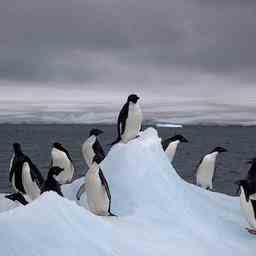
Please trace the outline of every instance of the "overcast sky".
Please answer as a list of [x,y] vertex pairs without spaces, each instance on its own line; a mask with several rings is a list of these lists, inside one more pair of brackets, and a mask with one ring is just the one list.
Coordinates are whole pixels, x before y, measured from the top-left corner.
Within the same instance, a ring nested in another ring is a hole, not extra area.
[[45,86],[54,86],[64,88],[73,87],[91,90],[109,91],[113,88],[117,90],[158,92],[163,95],[179,90],[187,92],[188,88],[194,90],[202,87],[209,94],[216,92],[216,88],[239,90],[244,87],[254,89],[256,79],[256,0],[139,0],[120,1],[112,0],[45,0],[41,1],[29,0],[8,0],[0,2],[0,86],[7,86],[12,85],[40,87]]

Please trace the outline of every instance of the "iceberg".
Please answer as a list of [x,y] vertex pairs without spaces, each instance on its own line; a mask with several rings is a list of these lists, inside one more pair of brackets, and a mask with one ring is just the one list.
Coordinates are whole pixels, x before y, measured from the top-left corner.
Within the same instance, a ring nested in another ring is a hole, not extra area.
[[75,200],[75,195],[84,178],[79,179],[68,185],[63,186],[64,199],[53,192],[45,193],[28,205],[16,207],[16,204],[5,199],[3,193],[0,197],[0,249],[1,255],[9,256],[46,255],[60,255],[64,256],[73,255],[79,256],[90,255],[148,256],[163,255],[206,255],[213,256],[217,254],[239,256],[253,255],[256,249],[255,237],[249,234],[245,229],[248,225],[240,209],[239,198],[204,190],[186,182],[177,174],[163,150],[157,132],[153,128],[149,128],[140,134],[140,137],[125,144],[120,143],[113,146],[102,164],[104,174],[108,180],[112,196],[112,211],[119,217],[99,217],[87,210],[85,195],[78,204]]

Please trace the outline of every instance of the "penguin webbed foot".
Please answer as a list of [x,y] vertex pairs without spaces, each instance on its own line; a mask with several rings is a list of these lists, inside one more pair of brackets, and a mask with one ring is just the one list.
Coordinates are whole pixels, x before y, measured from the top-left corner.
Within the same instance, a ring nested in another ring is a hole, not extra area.
[[246,228],[246,229],[250,234],[255,235],[256,235],[256,229],[254,229]]

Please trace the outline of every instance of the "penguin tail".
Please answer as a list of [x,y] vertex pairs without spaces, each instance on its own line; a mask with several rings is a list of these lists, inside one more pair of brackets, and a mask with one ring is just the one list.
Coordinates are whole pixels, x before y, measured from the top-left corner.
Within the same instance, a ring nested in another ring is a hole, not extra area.
[[109,211],[109,216],[112,217],[118,217],[118,216]]

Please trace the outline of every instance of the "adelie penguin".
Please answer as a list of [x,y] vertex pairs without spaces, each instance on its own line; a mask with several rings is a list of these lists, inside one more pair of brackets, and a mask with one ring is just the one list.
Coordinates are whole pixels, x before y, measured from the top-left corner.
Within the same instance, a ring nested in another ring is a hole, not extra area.
[[213,183],[212,185],[215,170],[216,160],[217,157],[219,153],[226,152],[228,151],[225,148],[221,147],[216,147],[209,153],[203,157],[199,163],[196,173],[196,184],[199,186],[208,190],[210,189],[211,191],[213,188]]
[[[10,167],[10,171],[9,180],[13,187],[16,192],[22,194],[22,196],[27,195],[30,200],[34,200],[39,196],[41,191],[41,187],[44,181],[44,180],[40,172],[36,166],[29,157],[24,154],[21,149],[21,145],[18,143],[13,143],[14,154],[11,160]],[[14,199],[18,199],[23,200],[18,194],[14,196]]]
[[51,167],[48,173],[47,179],[45,181],[43,185],[41,190],[41,194],[48,191],[53,191],[60,195],[61,196],[63,196],[61,189],[61,187],[59,183],[56,179],[56,178],[60,173],[64,171],[64,168],[59,168],[61,167],[52,166],[54,167]]
[[250,226],[250,228],[246,228],[248,232],[254,235],[256,235],[256,200],[255,200],[251,198],[254,193],[255,195],[255,188],[252,188],[250,184],[247,180],[241,180],[236,183],[239,185],[241,191],[240,194],[240,202],[241,208]]
[[82,153],[86,163],[89,168],[92,164],[94,156],[97,155],[103,160],[105,157],[105,153],[100,143],[99,142],[97,137],[104,132],[98,129],[93,129],[91,130],[90,131],[89,136],[83,144],[82,147]]
[[241,208],[251,228],[247,228],[248,232],[252,234],[256,235],[256,158],[252,158],[254,159],[247,161],[251,165],[247,175],[245,179],[237,181],[236,184],[239,186],[240,190],[240,202]]
[[181,135],[176,135],[172,137],[164,140],[162,140],[162,145],[163,149],[168,157],[170,161],[171,162],[172,162],[175,156],[177,148],[180,143],[188,143],[188,140],[186,138]]
[[76,196],[77,200],[80,200],[81,195],[82,195],[85,191],[87,196],[87,200],[90,211],[97,215],[104,216],[116,216],[111,211],[111,195],[107,180],[106,179],[99,165],[101,161],[100,157],[96,155],[94,158],[93,162],[87,173],[86,172],[85,182],[80,188]]
[[73,162],[69,153],[64,147],[63,145],[57,142],[56,141],[53,145],[51,152],[51,163],[50,167],[54,167],[53,166],[62,168],[64,169],[60,174],[56,176],[56,180],[61,184],[70,183],[72,180],[74,173],[74,167]]
[[125,103],[120,112],[118,117],[117,128],[118,135],[117,139],[111,144],[113,145],[117,143],[121,140],[122,140],[122,142],[126,143],[135,138],[138,136],[141,129],[142,121],[142,112],[138,100],[139,102],[139,98],[136,94],[131,94],[127,99],[126,103]]

